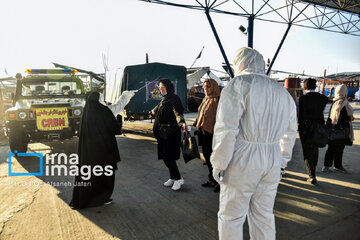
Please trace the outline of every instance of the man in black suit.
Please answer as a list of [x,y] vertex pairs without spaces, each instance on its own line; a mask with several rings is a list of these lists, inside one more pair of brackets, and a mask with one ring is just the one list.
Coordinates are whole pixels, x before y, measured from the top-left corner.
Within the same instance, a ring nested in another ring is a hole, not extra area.
[[299,126],[298,128],[301,142],[303,150],[304,159],[307,171],[308,171],[309,177],[307,180],[310,184],[316,185],[317,182],[315,173],[316,167],[318,160],[318,147],[314,146],[308,136],[309,134],[309,130],[314,122],[324,124],[324,116],[323,112],[326,105],[328,101],[327,97],[315,91],[316,85],[316,80],[309,78],[304,81],[304,89],[307,93],[299,98],[299,111],[298,122]]

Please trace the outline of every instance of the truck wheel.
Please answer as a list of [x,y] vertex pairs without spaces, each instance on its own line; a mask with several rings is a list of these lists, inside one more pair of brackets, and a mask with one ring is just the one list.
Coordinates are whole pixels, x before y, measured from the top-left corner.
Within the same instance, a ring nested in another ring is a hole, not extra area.
[[23,131],[19,131],[14,129],[10,129],[9,136],[9,141],[10,149],[13,153],[16,150],[21,153],[25,153],[27,151],[28,143],[26,139],[26,137]]

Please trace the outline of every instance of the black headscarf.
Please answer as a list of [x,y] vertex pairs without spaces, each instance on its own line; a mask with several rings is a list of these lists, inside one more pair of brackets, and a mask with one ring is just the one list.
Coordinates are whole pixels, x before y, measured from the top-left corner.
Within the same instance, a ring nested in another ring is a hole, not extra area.
[[170,80],[168,79],[161,79],[160,78],[159,83],[163,83],[165,85],[167,92],[167,94],[173,94],[175,92],[174,87]]

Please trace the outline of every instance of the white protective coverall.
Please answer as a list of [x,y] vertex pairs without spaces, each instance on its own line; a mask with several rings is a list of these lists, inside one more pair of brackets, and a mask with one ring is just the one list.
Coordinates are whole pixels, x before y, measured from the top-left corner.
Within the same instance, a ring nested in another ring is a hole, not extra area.
[[246,47],[237,50],[234,61],[235,76],[222,91],[217,111],[216,121],[213,138],[213,151],[211,157],[214,178],[220,183],[220,196],[218,218],[219,240],[234,240],[243,239],[243,224],[247,215],[249,225],[250,239],[261,239],[268,240],[275,239],[275,224],[273,210],[276,193],[280,178],[281,162],[287,163],[291,159],[292,151],[296,137],[296,107],[293,99],[284,87],[264,74],[265,70],[265,65],[262,55],[255,50]]
[[133,96],[134,96],[137,91],[138,90],[132,90],[130,91],[123,91],[121,95],[115,102],[115,103],[111,105],[107,105],[104,100],[104,96],[101,92],[100,95],[99,102],[108,107],[113,113],[116,116],[122,111],[129,102]]

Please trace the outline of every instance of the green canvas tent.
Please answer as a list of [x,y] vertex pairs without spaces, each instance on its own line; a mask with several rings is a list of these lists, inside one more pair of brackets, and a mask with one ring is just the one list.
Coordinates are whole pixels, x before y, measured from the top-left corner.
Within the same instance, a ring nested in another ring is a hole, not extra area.
[[128,66],[124,68],[121,87],[121,92],[125,90],[135,90],[140,89],[131,100],[125,109],[125,118],[137,120],[146,119],[149,111],[151,110],[160,102],[161,98],[160,92],[158,86],[158,79],[167,78],[174,84],[176,94],[179,96],[184,107],[186,110],[186,98],[187,94],[186,81],[186,68],[183,66],[179,66],[160,63],[150,63],[147,64]]

